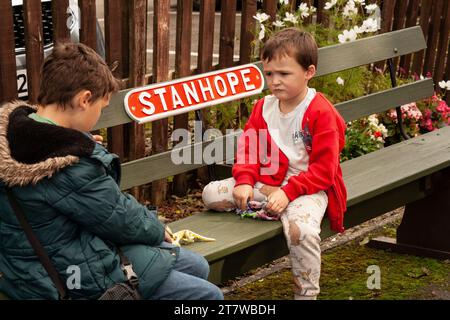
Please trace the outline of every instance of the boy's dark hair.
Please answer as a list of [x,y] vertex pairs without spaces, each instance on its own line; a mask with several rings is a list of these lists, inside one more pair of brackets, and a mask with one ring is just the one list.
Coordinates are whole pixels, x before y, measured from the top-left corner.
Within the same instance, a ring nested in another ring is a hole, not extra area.
[[38,104],[43,105],[55,103],[64,107],[68,106],[72,107],[71,102],[75,95],[84,90],[88,90],[92,93],[91,102],[110,94],[119,91],[119,82],[113,75],[111,71],[105,62],[94,50],[83,44],[79,43],[60,43],[55,46],[52,52],[45,60],[41,69],[41,79],[40,92],[38,98]]
[[267,40],[261,52],[261,59],[266,60],[270,62],[272,59],[287,55],[295,59],[305,70],[309,68],[310,65],[317,67],[318,55],[318,47],[314,38],[310,33],[294,28],[285,28],[287,29],[280,30]]

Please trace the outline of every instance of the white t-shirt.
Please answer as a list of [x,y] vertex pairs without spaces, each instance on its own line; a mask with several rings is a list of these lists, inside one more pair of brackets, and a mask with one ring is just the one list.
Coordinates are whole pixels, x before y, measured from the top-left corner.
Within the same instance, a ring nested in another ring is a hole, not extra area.
[[307,94],[303,100],[294,110],[286,114],[281,112],[279,106],[279,100],[273,95],[266,96],[263,107],[263,117],[267,124],[269,133],[273,140],[282,152],[286,155],[289,160],[289,167],[285,178],[281,186],[286,185],[290,177],[306,171],[308,168],[309,157],[301,136],[302,124],[303,117],[306,111],[316,94],[316,89],[308,88]]

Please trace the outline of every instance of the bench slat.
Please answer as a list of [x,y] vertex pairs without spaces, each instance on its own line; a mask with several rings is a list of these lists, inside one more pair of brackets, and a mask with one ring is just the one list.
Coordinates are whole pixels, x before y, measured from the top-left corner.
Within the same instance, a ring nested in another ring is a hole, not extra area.
[[[412,139],[402,143],[388,147],[358,158],[347,161],[342,164],[344,179],[348,189],[348,208],[380,194],[394,189],[444,168],[450,166],[450,127],[445,127],[436,132],[429,133]],[[189,245],[188,248],[203,255],[211,263],[265,240],[270,239],[282,233],[281,223],[248,219],[242,219],[232,213],[203,212],[169,224],[170,228],[175,232],[184,229],[188,229],[206,236],[216,238],[216,242],[200,242]],[[332,234],[328,226],[328,219],[323,220],[321,237],[324,238]],[[399,158],[389,162],[394,154]],[[385,172],[381,176],[380,172]]]
[[[417,26],[409,28],[403,29],[366,38],[350,42],[319,48],[319,58],[317,76],[324,75],[344,70],[403,55],[418,51],[426,48],[426,43],[420,26]],[[120,91],[112,97],[109,107],[104,110],[101,118],[95,128],[95,130],[127,123],[132,121],[125,112],[123,106],[124,97],[130,89]],[[262,67],[261,62],[255,64],[261,69]],[[396,53],[393,48],[397,49]]]
[[347,122],[358,119],[365,116],[385,111],[392,108],[428,97],[432,94],[434,88],[432,79],[425,79],[398,87],[386,90],[340,103],[336,104],[337,109]]

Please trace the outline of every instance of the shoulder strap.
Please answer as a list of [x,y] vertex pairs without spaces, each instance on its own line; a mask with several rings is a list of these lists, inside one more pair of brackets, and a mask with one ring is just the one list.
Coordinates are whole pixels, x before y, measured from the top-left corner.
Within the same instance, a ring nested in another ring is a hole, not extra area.
[[25,215],[11,189],[6,187],[6,194],[12,208],[15,213],[20,224],[24,230],[28,240],[33,248],[35,252],[54,284],[58,292],[61,299],[67,299],[65,288],[62,281],[59,276],[59,275],[48,256],[46,251],[36,236],[26,218]]

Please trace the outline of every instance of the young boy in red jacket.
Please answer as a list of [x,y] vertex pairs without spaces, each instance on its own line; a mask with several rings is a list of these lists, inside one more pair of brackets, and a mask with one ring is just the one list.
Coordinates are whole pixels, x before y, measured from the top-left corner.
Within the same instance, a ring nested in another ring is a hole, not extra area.
[[[295,299],[315,299],[320,291],[319,284],[321,261],[320,240],[320,225],[326,211],[333,231],[343,232],[343,215],[346,210],[346,189],[343,181],[340,163],[340,153],[345,143],[345,122],[330,102],[320,93],[308,87],[308,82],[316,73],[318,50],[316,42],[310,34],[294,28],[287,28],[278,32],[266,42],[261,54],[265,77],[272,95],[267,96],[256,103],[238,145],[237,160],[232,170],[233,178],[212,182],[206,186],[203,192],[203,201],[208,208],[220,211],[245,210],[249,200],[266,201],[265,209],[268,213],[281,216],[284,232],[290,252],[295,288]],[[265,137],[262,144],[261,137]]]

